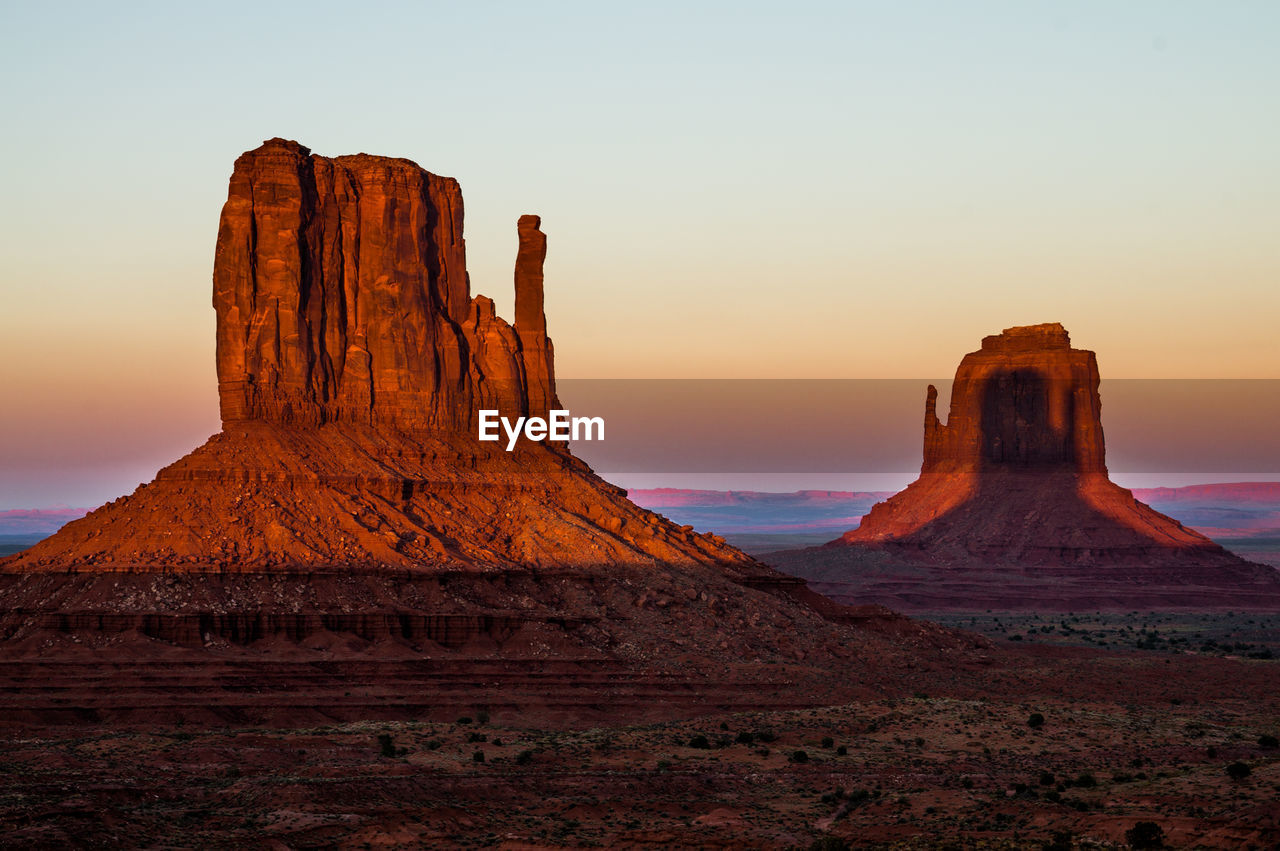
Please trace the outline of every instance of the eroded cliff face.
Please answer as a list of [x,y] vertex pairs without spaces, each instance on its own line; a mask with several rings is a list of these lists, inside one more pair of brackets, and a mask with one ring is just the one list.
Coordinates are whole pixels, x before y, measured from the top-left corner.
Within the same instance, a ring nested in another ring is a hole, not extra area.
[[1072,470],[1079,472],[1106,473],[1097,361],[1093,352],[1071,348],[1068,333],[1059,323],[1007,328],[1001,334],[985,337],[980,350],[966,355],[957,369],[946,426],[936,417],[936,389],[930,385],[926,396],[923,474],[1012,467]]
[[476,409],[497,408],[510,415],[542,413],[555,405],[551,347],[542,310],[542,265],[547,245],[537,216],[523,216],[519,224],[520,250],[516,264],[517,318],[515,329],[494,315],[491,301],[470,294],[463,234],[463,201],[457,181],[427,172],[409,160],[365,155],[324,158],[293,142],[274,138],[237,159],[219,226],[214,271],[213,305],[217,314],[217,370],[223,423],[258,421],[303,425],[344,422],[457,432],[473,430]]
[[1109,481],[1106,468],[1097,359],[1094,352],[1072,348],[1067,331],[1058,323],[1009,328],[983,340],[982,348],[963,357],[955,378],[946,425],[936,416],[937,390],[930,385],[926,399],[922,475],[905,490],[873,508],[860,525],[832,544],[884,546],[950,560],[976,559],[1044,564],[1174,563],[1209,559],[1217,562],[1240,561],[1200,534],[1138,502],[1130,492]]
[[199,449],[160,471],[155,481],[63,528],[59,533],[1,565],[0,571],[165,571],[239,573],[282,571],[478,570],[642,564],[718,565],[756,579],[773,573],[716,537],[698,534],[636,506],[559,444],[521,442],[515,451],[477,439],[477,410],[497,408],[505,416],[540,415],[557,406],[552,348],[543,307],[543,264],[548,246],[537,216],[520,217],[515,268],[516,321],[513,326],[496,315],[492,299],[471,295],[465,263],[462,196],[456,181],[429,173],[408,160],[364,155],[324,158],[293,142],[274,138],[237,159],[219,226],[213,276],[213,303],[217,317],[217,371],[224,430]]
[[956,373],[946,425],[937,418],[937,390],[927,388],[922,474],[904,490],[873,507],[856,528],[822,547],[771,553],[766,561],[812,583],[814,589],[841,603],[878,603],[907,612],[988,611],[1274,610],[1280,603],[1280,572],[1236,556],[1195,531],[1145,505],[1107,477],[1097,363],[1093,352],[1072,348],[1065,328],[1054,323],[1011,328],[984,339],[981,350],[965,355]]

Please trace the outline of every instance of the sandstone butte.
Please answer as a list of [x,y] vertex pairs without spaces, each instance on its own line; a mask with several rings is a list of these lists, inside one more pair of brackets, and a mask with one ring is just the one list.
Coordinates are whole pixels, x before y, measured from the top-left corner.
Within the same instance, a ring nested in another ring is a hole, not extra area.
[[[164,717],[288,720],[456,713],[481,704],[576,718],[592,711],[650,717],[710,708],[813,704],[858,687],[860,674],[830,676],[864,658],[892,669],[897,658],[928,667],[926,655],[972,649],[975,641],[871,607],[840,607],[710,535],[699,534],[629,502],[624,491],[600,479],[565,446],[522,440],[514,452],[476,440],[477,410],[496,407],[506,416],[537,415],[557,406],[552,350],[543,309],[544,236],[537,216],[519,218],[514,325],[496,316],[492,300],[469,293],[460,186],[407,160],[365,155],[321,158],[295,142],[274,138],[237,159],[218,230],[213,279],[221,432],[142,486],[0,564],[0,681],[16,685],[0,703],[0,719]],[[17,687],[35,678],[46,682],[40,691]],[[955,656],[933,662],[955,670]]]
[[838,600],[872,601],[915,611],[1006,609],[1076,610],[1154,608],[1274,608],[1280,605],[1280,573],[1237,557],[1194,530],[1136,500],[1131,492],[1110,481],[1106,465],[1098,364],[1094,352],[1073,348],[1064,326],[1052,323],[1011,328],[984,338],[980,350],[966,354],[956,372],[946,424],[937,417],[937,388],[927,388],[921,475],[903,491],[874,506],[857,527],[824,547],[776,554],[767,560],[811,581],[814,588]]

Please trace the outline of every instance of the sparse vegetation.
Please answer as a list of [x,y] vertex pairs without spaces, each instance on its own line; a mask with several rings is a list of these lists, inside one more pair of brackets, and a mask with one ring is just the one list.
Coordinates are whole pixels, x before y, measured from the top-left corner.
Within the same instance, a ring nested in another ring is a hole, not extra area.
[[[170,825],[196,843],[212,837],[199,829],[214,805],[236,841],[263,835],[305,837],[283,822],[274,828],[267,808],[308,795],[342,817],[324,825],[325,837],[349,838],[376,823],[365,812],[315,792],[337,782],[357,801],[372,795],[409,804],[399,787],[401,773],[446,777],[466,772],[476,791],[466,801],[468,829],[422,808],[414,815],[452,847],[498,845],[511,832],[529,844],[599,847],[626,844],[633,833],[689,837],[689,843],[750,845],[762,828],[793,836],[799,848],[829,836],[883,844],[962,834],[976,847],[1079,847],[1080,839],[1054,845],[1032,819],[1048,814],[1052,831],[1087,836],[1099,817],[1130,818],[1113,829],[1114,840],[1151,818],[1153,788],[1164,813],[1176,813],[1196,830],[1248,825],[1273,791],[1269,770],[1274,751],[1258,751],[1275,723],[1275,699],[1214,703],[1183,690],[1184,704],[1201,707],[1189,713],[1158,692],[1124,705],[1040,697],[1036,707],[1014,699],[886,699],[825,708],[578,730],[459,726],[454,722],[378,722],[304,731],[192,731],[188,742],[169,735],[13,741],[0,764],[0,788],[13,801],[49,802],[59,769],[41,767],[46,753],[55,752],[68,764],[89,765],[85,755],[98,754],[106,776],[80,772],[88,788],[109,776],[146,790],[150,777],[128,772],[158,754],[167,767],[164,778],[196,802],[175,813],[171,795],[162,806],[134,809],[131,824],[152,824],[149,841],[162,846]],[[1052,721],[1053,737],[1030,735],[1027,722],[1033,708]],[[242,751],[239,735],[252,735],[254,762],[218,762]],[[1251,773],[1234,782],[1223,769],[1236,756]],[[1154,840],[1142,830],[1127,837],[1133,848]],[[696,793],[704,778],[715,778],[712,792]],[[623,811],[602,801],[627,800]],[[700,736],[709,747],[687,747]],[[1269,683],[1260,670],[1255,689]],[[353,746],[366,758],[349,760]],[[392,760],[410,753],[408,765]]]
[[1125,839],[1133,849],[1157,849],[1164,848],[1164,831],[1160,825],[1151,821],[1139,821],[1125,833]]
[[1240,761],[1236,761],[1227,765],[1225,769],[1226,774],[1234,781],[1240,781],[1249,777],[1252,773],[1251,767],[1247,764]]

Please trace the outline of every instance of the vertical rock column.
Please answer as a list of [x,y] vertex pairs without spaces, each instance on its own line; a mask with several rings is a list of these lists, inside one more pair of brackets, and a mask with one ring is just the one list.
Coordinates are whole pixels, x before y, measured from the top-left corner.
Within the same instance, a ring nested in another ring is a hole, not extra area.
[[554,389],[553,349],[551,340],[547,336],[543,300],[543,265],[546,254],[546,235],[540,231],[540,217],[535,215],[522,215],[518,222],[519,245],[514,273],[515,285],[515,331],[519,341],[527,386],[528,414],[532,416],[545,416],[550,409],[560,407]]

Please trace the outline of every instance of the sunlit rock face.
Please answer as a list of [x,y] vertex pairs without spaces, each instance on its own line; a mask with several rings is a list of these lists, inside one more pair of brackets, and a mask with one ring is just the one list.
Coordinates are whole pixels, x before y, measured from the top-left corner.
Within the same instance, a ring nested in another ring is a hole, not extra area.
[[523,216],[519,223],[520,249],[516,265],[517,327],[495,317],[491,300],[472,297],[466,267],[462,193],[456,180],[431,174],[409,160],[365,155],[324,158],[296,143],[274,138],[237,159],[220,221],[215,258],[213,304],[217,314],[217,367],[223,423],[254,421],[309,425],[337,422],[389,424],[406,429],[464,431],[473,427],[476,408],[500,408],[515,414],[543,413],[554,404],[551,346],[542,309],[542,264],[547,247],[538,216]]
[[135,571],[240,572],[295,570],[439,570],[667,563],[729,565],[760,577],[772,573],[716,537],[700,535],[632,504],[622,490],[601,480],[562,444],[521,440],[515,449],[477,440],[477,411],[492,408],[511,418],[543,415],[557,407],[552,346],[543,309],[543,265],[548,245],[538,216],[520,216],[514,273],[516,324],[496,316],[492,299],[472,295],[466,266],[462,196],[457,181],[430,173],[409,160],[366,155],[321,158],[296,142],[273,139],[237,158],[219,224],[213,273],[217,371],[223,431],[127,497],[113,501],[3,565],[3,571]]

